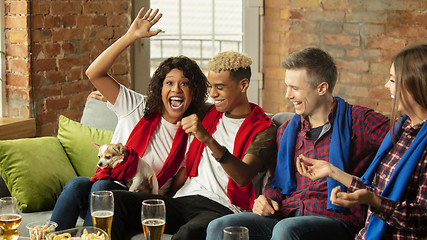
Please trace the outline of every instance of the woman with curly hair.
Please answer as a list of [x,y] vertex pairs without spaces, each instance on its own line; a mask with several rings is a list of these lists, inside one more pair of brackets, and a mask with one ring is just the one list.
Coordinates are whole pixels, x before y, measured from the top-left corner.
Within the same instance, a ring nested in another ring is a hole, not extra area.
[[[128,153],[133,152],[146,161],[153,169],[157,177],[159,189],[158,194],[172,194],[177,190],[173,183],[174,176],[184,169],[185,164],[183,160],[187,145],[187,134],[176,124],[184,117],[195,113],[202,118],[207,109],[205,103],[207,96],[207,79],[195,61],[183,56],[171,57],[163,61],[155,72],[150,82],[147,96],[135,92],[118,83],[108,72],[120,54],[138,39],[151,37],[157,35],[161,30],[151,31],[151,27],[161,18],[162,14],[158,14],[158,10],[149,9],[144,16],[142,8],[126,33],[96,58],[86,71],[87,76],[99,92],[106,98],[108,106],[118,115],[118,122],[111,143],[124,143]],[[74,227],[79,216],[85,219],[84,225],[92,225],[92,221],[89,206],[91,192],[102,190],[127,189],[126,187],[111,180],[96,177],[102,170],[98,169],[96,174],[91,178],[85,177],[75,177],[67,183],[57,201],[51,219],[58,223],[57,231]]]

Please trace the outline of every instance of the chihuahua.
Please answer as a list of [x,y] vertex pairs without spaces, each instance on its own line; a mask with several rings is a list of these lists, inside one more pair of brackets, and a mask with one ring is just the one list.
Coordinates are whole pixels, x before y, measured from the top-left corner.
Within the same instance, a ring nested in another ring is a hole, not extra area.
[[[158,184],[156,175],[152,167],[148,165],[148,163],[141,158],[139,158],[138,163],[136,174],[125,182],[124,183],[120,182],[121,184],[125,184],[129,189],[129,191],[138,192],[143,192],[147,193],[158,194]],[[101,168],[110,168],[112,169],[125,160],[124,159],[127,149],[120,143],[116,144],[109,144],[101,145],[94,143],[91,144],[99,151],[98,155],[99,159],[97,166]]]

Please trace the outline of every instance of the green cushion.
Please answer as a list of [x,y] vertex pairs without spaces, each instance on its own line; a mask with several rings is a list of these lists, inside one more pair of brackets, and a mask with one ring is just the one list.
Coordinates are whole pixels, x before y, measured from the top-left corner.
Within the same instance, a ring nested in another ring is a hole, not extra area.
[[113,135],[113,131],[102,130],[84,125],[75,121],[71,120],[66,117],[61,115],[59,119],[58,138],[70,160],[77,174],[77,175],[90,177],[94,175],[97,167],[96,165],[98,161],[98,151],[92,146],[91,141],[100,144],[105,144],[110,142]]
[[65,153],[59,141],[56,137],[41,137],[39,138],[34,138],[0,141],[0,171],[11,193],[18,201],[22,212],[26,212],[41,211],[53,209],[54,205],[66,182],[77,176]]

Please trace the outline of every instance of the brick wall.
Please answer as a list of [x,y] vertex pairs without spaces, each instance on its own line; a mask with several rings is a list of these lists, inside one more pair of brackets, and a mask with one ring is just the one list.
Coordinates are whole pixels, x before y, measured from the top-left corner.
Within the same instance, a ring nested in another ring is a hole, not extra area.
[[390,62],[392,56],[406,46],[416,43],[427,43],[427,0],[304,0],[265,0],[263,57],[264,77],[263,106],[266,112],[293,111],[293,107],[285,97],[284,75],[286,71],[281,67],[281,63],[291,52],[308,47],[319,47],[327,51],[335,58],[339,73],[339,78],[333,94],[343,97],[351,103],[369,107],[388,115],[391,110],[389,93],[384,87],[385,79],[389,76]]
[[[107,47],[115,40],[124,34],[131,22],[131,2],[127,0],[98,0],[94,1],[80,0],[4,0],[5,14],[6,75],[7,116],[16,117],[35,117],[37,125],[37,136],[56,136],[58,118],[61,114],[77,121],[80,120],[86,97],[94,88],[84,73],[89,64]],[[119,81],[127,86],[130,86],[130,71],[129,67],[130,51],[125,51],[113,67],[113,72]]]

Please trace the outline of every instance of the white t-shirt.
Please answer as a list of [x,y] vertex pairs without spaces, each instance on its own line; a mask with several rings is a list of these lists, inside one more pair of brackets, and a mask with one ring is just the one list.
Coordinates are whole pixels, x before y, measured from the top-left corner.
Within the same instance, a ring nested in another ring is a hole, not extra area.
[[[227,195],[227,188],[229,177],[220,164],[215,159],[212,155],[212,151],[207,147],[205,147],[201,157],[200,163],[198,169],[198,176],[188,178],[183,186],[177,192],[174,197],[181,197],[191,195],[201,195],[217,202],[229,208],[234,212],[241,212],[242,210],[238,207],[232,204],[231,203]],[[234,147],[234,141],[238,130],[245,119],[246,118],[241,118],[237,119],[228,117],[224,115],[219,121],[215,131],[212,135],[213,137],[219,144],[224,145],[232,154]]]
[[[120,85],[120,90],[114,105],[108,102],[108,107],[118,115],[118,121],[111,143],[121,143],[125,145],[129,136],[133,129],[143,116],[146,103],[146,96],[145,96]],[[156,130],[151,138],[143,157],[142,157],[153,169],[156,174],[160,171],[164,163],[168,156],[173,143],[174,137],[178,128],[176,125],[168,122],[162,117]],[[171,177],[159,190],[159,194],[164,195],[169,191],[172,181]],[[183,166],[185,164],[183,160]]]

